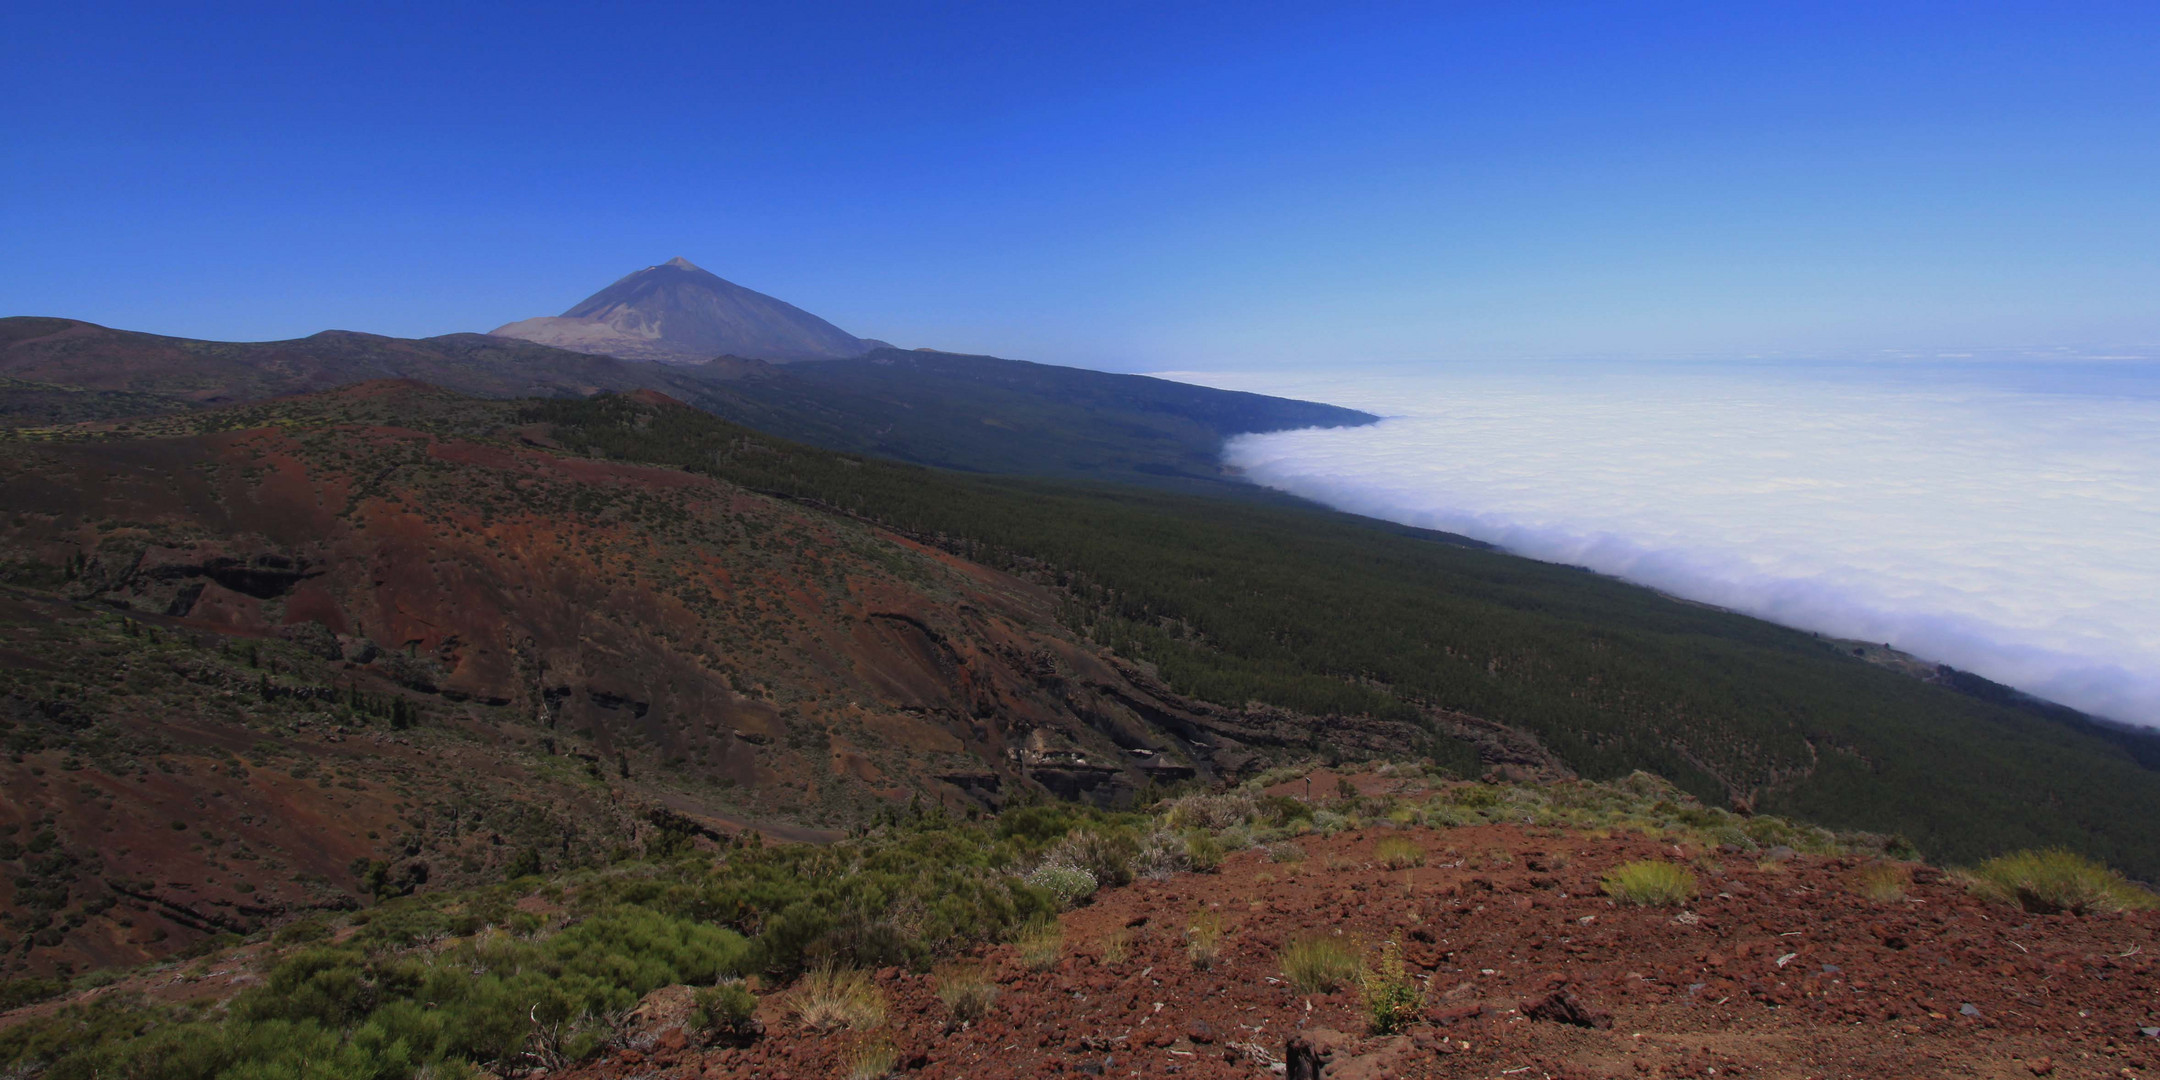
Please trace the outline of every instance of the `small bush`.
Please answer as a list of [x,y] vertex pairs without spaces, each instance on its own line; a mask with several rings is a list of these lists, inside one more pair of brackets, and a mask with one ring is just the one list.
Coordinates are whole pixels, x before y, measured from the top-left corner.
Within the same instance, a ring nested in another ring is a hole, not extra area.
[[1306,853],[1301,846],[1293,842],[1284,841],[1267,846],[1267,852],[1272,861],[1279,863],[1301,863],[1306,857]]
[[1249,792],[1238,791],[1220,794],[1198,794],[1186,796],[1175,801],[1164,816],[1165,823],[1174,829],[1220,830],[1255,821],[1265,821],[1270,815],[1258,797]]
[[60,995],[70,989],[66,979],[27,977],[0,981],[0,1011],[5,1011]]
[[1905,867],[1892,863],[1877,863],[1858,870],[1851,877],[1851,886],[1858,895],[1877,903],[1897,903],[1906,899],[1906,889],[1910,882],[1910,873]]
[[938,996],[953,1020],[963,1023],[972,1022],[987,1014],[999,991],[999,987],[980,965],[967,964],[948,967],[938,972],[935,978]]
[[1601,889],[1607,895],[1623,903],[1651,906],[1683,903],[1696,895],[1699,888],[1694,874],[1684,867],[1668,862],[1656,860],[1639,860],[1616,867],[1600,880]]
[[1426,850],[1419,844],[1407,836],[1388,836],[1380,839],[1375,846],[1375,858],[1387,869],[1404,869],[1423,865],[1426,859]]
[[2148,909],[2160,904],[2160,899],[2102,864],[2064,849],[2018,852],[1991,859],[1960,875],[1969,889],[1976,895],[2038,914],[2105,912]]
[[1063,953],[1063,933],[1061,924],[1054,920],[1045,920],[1032,924],[1024,929],[1016,942],[1020,958],[1025,965],[1034,970],[1046,970],[1056,965]]
[[1193,916],[1186,929],[1187,949],[1188,956],[1194,967],[1204,970],[1211,969],[1219,957],[1224,924],[1220,916],[1210,912],[1202,912]]
[[1135,876],[1152,880],[1164,880],[1180,872],[1192,869],[1192,861],[1185,838],[1166,829],[1155,829],[1142,838],[1131,864]]
[[739,982],[697,989],[689,1022],[689,1027],[717,1040],[740,1041],[754,1032],[753,1018],[757,1005],[757,998]]
[[1376,964],[1363,970],[1359,979],[1362,1003],[1370,1031],[1377,1036],[1399,1033],[1415,1019],[1423,998],[1421,987],[1408,974],[1400,946],[1390,941],[1383,948]]
[[1091,829],[1075,829],[1049,851],[1046,862],[1076,867],[1092,874],[1100,887],[1118,887],[1130,883],[1134,875],[1133,863],[1140,846],[1126,830],[1099,831]]
[[1058,863],[1044,863],[1028,873],[1024,878],[1028,884],[1044,890],[1056,898],[1061,908],[1069,909],[1087,900],[1097,889],[1098,883],[1094,873],[1080,867]]
[[798,1024],[811,1031],[828,1032],[843,1030],[867,1031],[881,1026],[886,1019],[887,1007],[884,995],[863,971],[820,966],[804,974],[789,995],[788,1008]]
[[1208,873],[1218,869],[1226,854],[1225,846],[1214,837],[1205,833],[1194,832],[1185,836],[1185,847],[1188,868],[1195,872]]
[[327,941],[332,935],[332,931],[326,920],[320,917],[311,917],[292,922],[276,930],[271,937],[275,945],[300,945]]
[[1327,993],[1337,990],[1358,978],[1360,967],[1356,953],[1341,938],[1325,936],[1294,939],[1282,949],[1279,956],[1282,972],[1294,992],[1302,994]]

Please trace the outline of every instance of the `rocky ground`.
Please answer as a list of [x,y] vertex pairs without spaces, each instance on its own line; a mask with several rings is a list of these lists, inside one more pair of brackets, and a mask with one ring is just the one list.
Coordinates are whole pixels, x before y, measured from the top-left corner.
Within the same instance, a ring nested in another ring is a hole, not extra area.
[[[1293,1043],[1312,1048],[1330,1080],[1394,1077],[2139,1077],[2160,1072],[2157,914],[2039,916],[1980,902],[1935,869],[1908,864],[1902,897],[1868,897],[1859,859],[1687,850],[1644,836],[1485,825],[1451,830],[1372,828],[1232,854],[1217,871],[1111,889],[1064,917],[1057,958],[1035,967],[1009,944],[979,956],[999,990],[985,1017],[956,1024],[937,994],[938,974],[875,973],[890,1010],[884,1026],[865,1032],[809,1032],[790,1016],[788,991],[764,994],[758,1016],[767,1034],[745,1047],[703,1046],[681,1027],[651,1023],[615,1053],[575,1071],[577,1077],[707,1076],[800,1080],[872,1074],[883,1050],[903,1075],[959,1080],[1070,1075],[1218,1078],[1282,1075]],[[1277,951],[1294,937],[1339,934],[1371,957],[1384,942],[1398,942],[1424,997],[1416,1021],[1398,1035],[1370,1036],[1356,989],[1300,995],[1284,981]],[[1693,862],[1703,892],[1681,907],[1623,907],[1599,893],[1598,878],[1613,865],[1646,857]],[[1411,837],[1426,851],[1424,866],[1384,868],[1374,848],[1385,837]],[[1218,955],[1195,960],[1190,927],[1219,921]]]

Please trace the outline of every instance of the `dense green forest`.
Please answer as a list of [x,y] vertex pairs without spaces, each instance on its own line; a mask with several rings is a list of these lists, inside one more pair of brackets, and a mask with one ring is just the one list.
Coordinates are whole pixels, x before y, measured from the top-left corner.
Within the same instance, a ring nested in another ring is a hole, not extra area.
[[2147,876],[2160,876],[2160,842],[2141,824],[2160,811],[2160,779],[2117,743],[2083,727],[1956,693],[1857,661],[1820,638],[1568,568],[1483,550],[1360,518],[1304,507],[1055,481],[967,476],[805,447],[686,409],[609,396],[527,405],[526,420],[551,422],[566,445],[579,452],[672,465],[862,516],[1062,588],[1068,623],[1122,654],[1153,663],[1178,690],[1229,706],[1256,700],[1321,715],[1452,709],[1532,731],[1586,777],[1608,778],[1645,768],[1714,803],[1779,812],[1842,827],[1902,833],[1935,858],[1967,859],[2011,848],[2062,843]]

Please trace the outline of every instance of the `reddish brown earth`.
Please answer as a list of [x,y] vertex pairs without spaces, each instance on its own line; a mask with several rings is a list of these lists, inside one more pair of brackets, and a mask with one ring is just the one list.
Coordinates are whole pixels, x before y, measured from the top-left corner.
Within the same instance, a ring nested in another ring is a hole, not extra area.
[[[1302,840],[1304,861],[1280,864],[1258,849],[1233,855],[1217,872],[1114,889],[1064,918],[1065,954],[1049,971],[1028,970],[1010,945],[983,954],[1002,990],[985,1020],[953,1026],[930,977],[885,970],[876,977],[893,1003],[888,1030],[874,1036],[813,1036],[788,1019],[785,992],[769,995],[759,1013],[770,1034],[746,1049],[694,1049],[667,1032],[651,1033],[576,1077],[693,1076],[804,1080],[845,1075],[861,1045],[889,1039],[908,1077],[989,1079],[1064,1075],[1259,1078],[1296,1038],[1333,1053],[1325,1075],[1336,1080],[1390,1077],[2124,1077],[2160,1070],[2160,1042],[2140,1030],[2160,1024],[2159,915],[2035,916],[1979,902],[1923,866],[1902,902],[1871,902],[1853,891],[1857,860],[1801,857],[1776,865],[1675,848],[1651,838],[1489,826],[1451,830],[1375,830]],[[1353,991],[1301,997],[1281,981],[1275,954],[1288,939],[1335,933],[1366,946],[1399,941],[1426,996],[1420,1020],[1398,1037],[1367,1036]],[[1620,907],[1597,892],[1598,876],[1625,859],[1702,857],[1704,895],[1684,908]],[[1220,959],[1202,970],[1188,957],[1184,929],[1202,911],[1224,920]],[[1429,849],[1427,866],[1389,871],[1373,861],[1376,840],[1405,834]],[[1525,1016],[1559,994],[1597,1027]],[[1128,941],[1122,962],[1104,962],[1103,944],[1121,933]]]

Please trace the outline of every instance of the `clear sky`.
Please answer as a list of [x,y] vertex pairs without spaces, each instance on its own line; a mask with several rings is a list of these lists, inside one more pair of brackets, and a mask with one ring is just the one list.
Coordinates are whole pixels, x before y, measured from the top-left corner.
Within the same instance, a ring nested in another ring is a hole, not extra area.
[[11,4],[0,17],[0,314],[53,314],[184,336],[261,340],[338,327],[412,336],[475,329],[563,309],[624,273],[678,255],[870,337],[1091,366],[1154,369],[1534,356],[1803,355],[2071,346],[2104,352],[2160,343],[2160,5],[2043,3],[1205,4],[916,4]]

